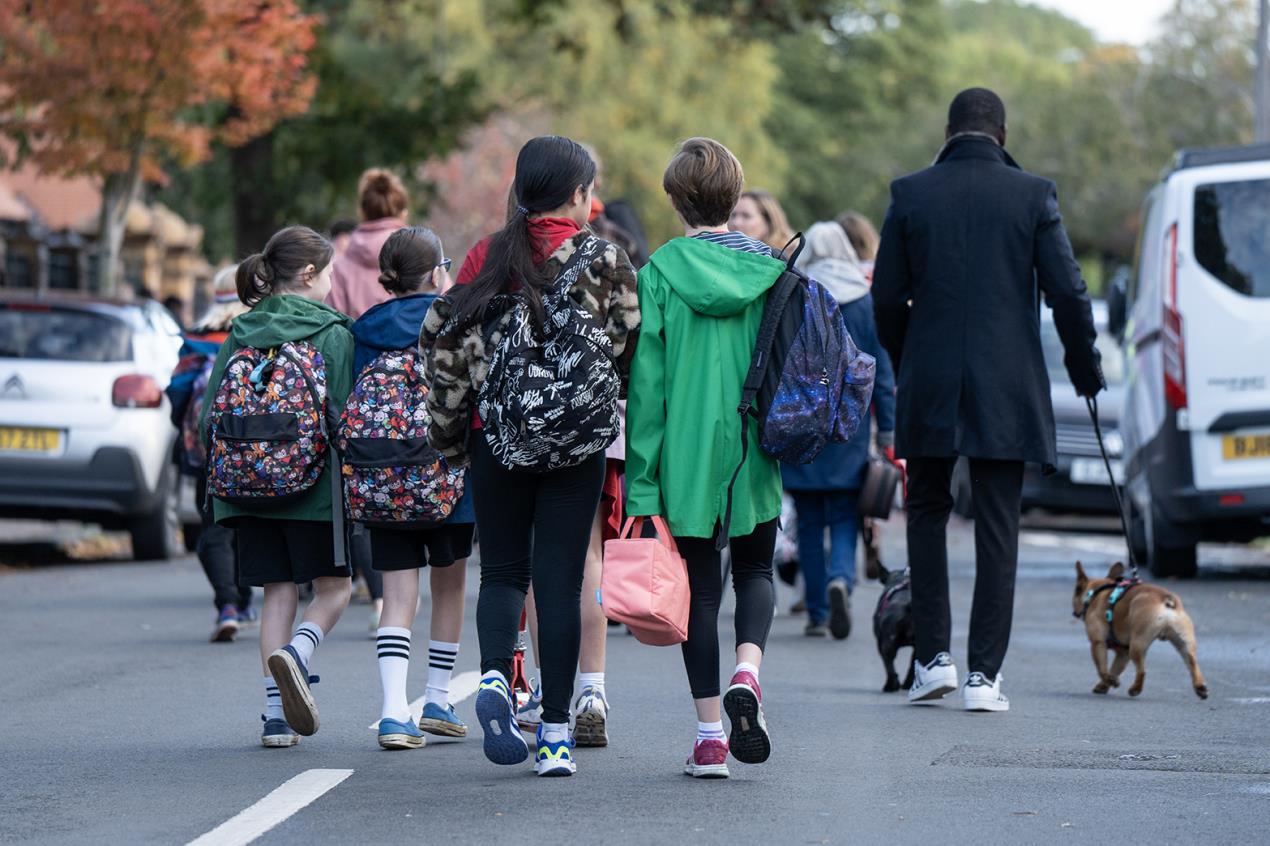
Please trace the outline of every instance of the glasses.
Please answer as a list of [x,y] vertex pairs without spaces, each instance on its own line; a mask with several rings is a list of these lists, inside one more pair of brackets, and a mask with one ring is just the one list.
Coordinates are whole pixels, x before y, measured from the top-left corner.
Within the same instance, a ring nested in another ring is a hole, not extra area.
[[447,272],[449,272],[452,266],[452,259],[448,258],[444,258],[441,263],[437,265],[437,268],[443,269]]

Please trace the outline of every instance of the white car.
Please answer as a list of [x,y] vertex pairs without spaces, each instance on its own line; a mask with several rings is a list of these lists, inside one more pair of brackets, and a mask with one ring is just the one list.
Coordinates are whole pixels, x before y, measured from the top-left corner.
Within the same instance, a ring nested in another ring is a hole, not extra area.
[[1196,543],[1202,540],[1244,541],[1270,533],[1270,146],[1183,151],[1144,201],[1138,254],[1127,291],[1126,394],[1121,417],[1132,541],[1156,575],[1192,576],[1196,571]]
[[163,390],[176,363],[181,342],[179,327],[160,304],[150,301],[134,304],[80,298],[36,299],[10,294],[0,296],[0,518],[80,520],[130,532],[137,559],[166,559],[177,553],[176,469],[171,458],[176,431]]

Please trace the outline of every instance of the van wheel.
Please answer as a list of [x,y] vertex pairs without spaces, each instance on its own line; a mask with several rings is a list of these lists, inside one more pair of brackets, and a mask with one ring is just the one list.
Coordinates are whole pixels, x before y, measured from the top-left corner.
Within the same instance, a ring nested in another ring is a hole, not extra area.
[[1194,578],[1197,573],[1197,543],[1178,536],[1179,533],[1153,505],[1150,521],[1146,524],[1146,564],[1152,574],[1158,577]]
[[151,560],[168,560],[179,555],[178,539],[179,521],[177,513],[176,492],[165,476],[160,483],[166,486],[168,491],[157,510],[149,514],[136,518],[129,523],[128,529],[132,542],[134,560],[142,561]]
[[1126,503],[1128,514],[1128,523],[1129,535],[1126,540],[1132,551],[1135,559],[1141,563],[1146,562],[1148,558],[1148,552],[1146,538],[1146,522],[1140,511],[1134,504],[1131,498]]

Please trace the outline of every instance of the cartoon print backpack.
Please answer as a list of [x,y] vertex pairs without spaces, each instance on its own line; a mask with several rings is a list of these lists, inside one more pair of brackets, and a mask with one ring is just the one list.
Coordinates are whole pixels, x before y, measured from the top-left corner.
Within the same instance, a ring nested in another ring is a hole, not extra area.
[[517,299],[502,338],[490,357],[488,374],[478,393],[478,407],[485,436],[497,460],[507,469],[540,472],[575,466],[596,453],[605,450],[619,434],[618,396],[619,380],[610,339],[596,320],[568,295],[580,272],[600,255],[606,243],[592,236],[580,244],[543,297],[545,317],[541,335],[535,331],[529,307]]
[[726,542],[730,520],[733,488],[748,453],[748,416],[758,420],[761,449],[771,456],[791,464],[809,464],[831,443],[850,441],[869,409],[876,369],[875,358],[859,350],[847,330],[837,302],[828,291],[793,266],[803,247],[802,242],[787,260],[787,267],[769,291],[737,412],[741,419],[742,457],[728,487],[725,514],[716,545]]
[[179,468],[184,475],[201,476],[207,472],[207,451],[201,436],[201,422],[203,418],[204,397],[214,362],[214,357],[205,355],[191,384],[192,390],[181,418],[180,435],[181,450]]
[[207,416],[210,435],[208,454],[208,490],[211,495],[230,503],[255,506],[281,505],[306,493],[320,479],[330,445],[327,415],[325,362],[316,347],[307,341],[287,342],[268,350],[246,347],[238,349],[228,359]]
[[427,386],[421,357],[415,350],[383,351],[361,372],[348,399],[337,435],[348,518],[368,525],[395,526],[444,522],[451,514],[463,492],[464,471],[451,468],[426,438],[430,419],[426,407]]

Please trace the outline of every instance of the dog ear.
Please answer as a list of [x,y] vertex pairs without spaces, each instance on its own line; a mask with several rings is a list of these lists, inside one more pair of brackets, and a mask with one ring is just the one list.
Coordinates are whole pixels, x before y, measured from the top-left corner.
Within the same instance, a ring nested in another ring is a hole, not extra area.
[[1084,570],[1081,562],[1077,561],[1075,564],[1075,569],[1077,576],[1077,583],[1084,583],[1088,581],[1088,577]]
[[1107,578],[1112,580],[1119,579],[1125,573],[1125,565],[1121,562],[1117,562],[1108,570]]

